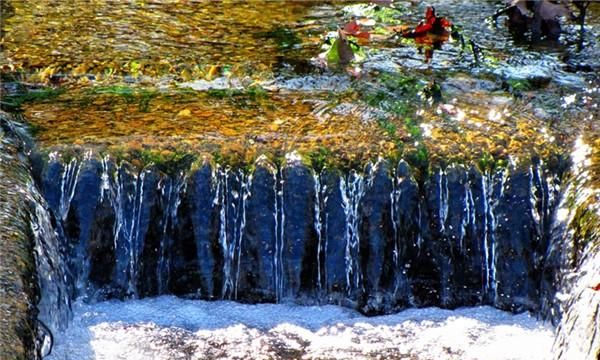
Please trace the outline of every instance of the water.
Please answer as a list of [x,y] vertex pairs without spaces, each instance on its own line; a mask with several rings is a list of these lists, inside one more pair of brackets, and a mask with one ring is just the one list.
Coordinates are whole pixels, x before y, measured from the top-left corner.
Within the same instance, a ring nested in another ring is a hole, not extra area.
[[68,268],[67,270],[63,243],[53,226],[46,203],[35,186],[31,183],[26,194],[33,208],[31,222],[31,226],[35,241],[34,251],[41,297],[37,307],[40,313],[38,317],[52,332],[56,333],[67,328],[71,319],[71,293]]
[[[265,255],[272,256],[274,270],[256,269],[256,275],[271,277],[275,290],[261,282],[261,290],[274,290],[278,304],[249,306],[223,302],[208,303],[162,296],[143,299],[139,297],[170,294],[171,269],[175,260],[172,244],[176,241],[173,230],[180,218],[179,206],[190,196],[189,177],[180,171],[166,176],[153,166],[137,171],[125,163],[116,166],[109,158],[97,159],[98,205],[107,202],[115,215],[114,227],[108,229],[115,242],[115,268],[109,285],[118,291],[112,294],[127,300],[93,302],[105,298],[89,296],[76,300],[74,318],[66,332],[62,332],[68,319],[63,317],[72,297],[61,295],[72,284],[66,276],[57,277],[40,263],[39,269],[58,290],[43,287],[43,294],[50,302],[42,303],[42,320],[48,323],[58,340],[53,358],[112,358],[118,352],[136,358],[168,358],[172,352],[191,359],[198,352],[236,358],[235,351],[245,354],[299,354],[310,356],[373,357],[375,353],[392,356],[416,353],[423,358],[478,359],[491,349],[502,349],[498,359],[519,359],[544,354],[527,347],[505,351],[505,342],[532,342],[552,337],[552,329],[523,315],[512,316],[490,308],[477,307],[466,310],[415,309],[384,317],[364,318],[353,310],[328,306],[302,308],[285,302],[294,300],[306,304],[306,294],[311,295],[310,304],[327,303],[327,294],[323,293],[321,273],[331,265],[320,251],[328,241],[320,236],[326,231],[327,186],[326,178],[303,166],[292,152],[281,172],[265,161],[256,162],[273,178],[264,191],[271,191],[274,251]],[[367,289],[366,276],[379,282],[377,271],[366,273],[374,260],[365,257],[360,243],[371,239],[366,227],[372,211],[389,211],[392,260],[380,259],[382,266],[393,266],[393,277],[388,285],[374,285],[414,305],[419,304],[411,284],[416,276],[403,270],[408,255],[400,250],[398,225],[409,219],[394,211],[402,206],[404,180],[418,184],[409,176],[386,173],[387,163],[381,160],[361,172],[352,170],[338,178],[339,204],[343,229],[343,242],[337,250],[344,252],[345,292],[345,306],[364,309],[360,302]],[[431,230],[441,231],[439,224],[444,222],[446,234],[459,234],[450,245],[466,249],[468,239],[481,245],[479,282],[484,295],[475,304],[498,305],[498,251],[504,251],[497,238],[496,221],[500,205],[505,208],[511,204],[515,184],[510,170],[479,174],[481,181],[468,181],[466,169],[460,168],[458,178],[453,167],[432,174],[430,186],[440,192],[414,204],[426,206],[426,216],[440,217],[429,224]],[[246,299],[238,286],[244,283],[241,262],[266,245],[244,251],[248,205],[255,195],[255,173],[215,165],[205,181],[196,183],[212,194],[206,211],[214,212],[216,239],[222,258],[213,258],[222,279],[217,297],[223,300]],[[306,225],[315,231],[315,246],[300,255],[303,268],[307,259],[316,257],[314,278],[305,284],[318,292],[313,293],[294,284],[296,274],[284,267],[298,259],[288,248],[295,222],[302,222],[291,211],[297,204],[288,203],[292,189],[308,189],[312,191],[306,210],[312,217]],[[419,223],[418,230],[428,241],[424,245],[415,237],[415,246],[426,246],[448,262],[438,275],[441,306],[451,306],[462,290],[453,289],[459,281],[454,269],[466,255],[432,248],[433,239],[414,213],[410,218]],[[538,233],[550,205],[540,201],[539,193],[548,198],[541,169],[533,167],[514,174],[527,184],[520,190],[519,201],[537,214],[527,226]],[[87,155],[83,160],[72,160],[55,176],[67,180],[75,167],[81,169],[73,186],[57,186],[58,198],[71,200],[56,210],[61,220],[61,209],[68,207],[69,213],[78,214],[82,209],[77,200],[94,158]],[[61,224],[74,221],[70,215],[60,222],[57,233],[52,227],[48,210],[40,196],[37,202],[39,212],[37,226],[41,250],[63,243]],[[235,321],[230,315],[263,308],[255,316],[261,321],[274,320],[260,326],[254,318],[216,328],[205,324],[216,321],[196,314],[200,312]],[[388,199],[389,209],[374,209],[373,187],[384,185],[383,179],[390,180]],[[84,275],[76,284],[93,296],[95,283],[88,280],[90,262],[82,262],[75,273]],[[292,318],[307,318],[305,322],[279,333],[280,325],[291,322],[284,316],[287,311]],[[331,322],[311,319],[313,312],[324,313]],[[481,238],[470,239],[470,228],[481,228]],[[420,320],[415,323],[406,318],[408,313]],[[212,298],[198,292],[191,297]],[[354,340],[362,343],[360,349],[351,344]],[[338,349],[327,344],[343,343]],[[225,331],[241,334],[239,339]],[[502,269],[505,280],[510,270]],[[157,251],[146,253],[154,245]],[[389,311],[394,308],[374,308]]]
[[160,248],[158,252],[158,264],[156,272],[158,287],[158,293],[161,294],[168,292],[168,285],[170,277],[171,259],[172,245],[174,240],[172,234],[172,229],[176,226],[178,219],[178,211],[182,200],[181,195],[186,193],[187,177],[181,172],[176,175],[174,179],[163,179],[159,182],[158,187],[161,191],[161,198],[165,202],[162,206],[165,210],[163,213],[162,223],[163,227],[162,231],[162,235],[160,239]]
[[80,168],[80,163],[74,157],[65,167],[61,181],[61,195],[59,208],[59,212],[60,218],[64,221],[67,217],[71,202],[75,193],[75,189],[77,181],[79,176]]
[[490,177],[488,172],[481,177],[481,182],[484,208],[483,219],[484,232],[483,237],[484,260],[483,267],[485,269],[484,288],[484,293],[489,296],[493,294],[491,298],[495,299],[497,295],[496,293],[495,270],[495,261],[494,236],[495,220],[492,208],[488,200],[492,190],[490,185]]
[[342,195],[343,207],[346,218],[346,222],[345,239],[346,243],[345,250],[346,272],[346,289],[349,296],[353,291],[360,290],[361,284],[361,277],[358,258],[358,251],[360,246],[359,223],[359,209],[360,201],[364,193],[364,176],[352,170],[346,178],[340,181],[340,191]]
[[[349,300],[355,301],[360,294],[370,290],[364,288],[363,277],[370,268],[391,267],[388,273],[375,274],[372,281],[387,281],[396,293],[412,298],[407,272],[414,257],[443,258],[441,294],[442,304],[448,305],[454,291],[451,287],[462,280],[453,267],[463,266],[470,272],[479,272],[482,297],[478,303],[497,304],[497,206],[513,200],[504,196],[506,172],[482,173],[480,182],[467,180],[466,168],[440,170],[432,176],[435,205],[417,195],[403,194],[399,188],[418,190],[418,184],[410,177],[394,179],[397,175],[391,174],[390,201],[382,208],[381,228],[389,226],[390,233],[382,233],[381,245],[391,252],[391,258],[363,255],[371,236],[367,228],[373,204],[364,194],[373,192],[382,162],[374,163],[363,172],[352,170],[335,181],[339,189],[328,189],[323,176],[305,168],[310,177],[312,197],[306,204],[315,238],[314,245],[304,238],[312,235],[303,232],[302,221],[294,212],[304,210],[288,202],[293,187],[310,182],[308,178],[297,178],[288,184],[286,177],[292,176],[292,169],[303,169],[295,154],[290,154],[287,165],[281,170],[260,159],[255,164],[266,169],[272,178],[272,194],[253,194],[254,173],[216,165],[205,179],[190,187],[192,175],[180,172],[167,176],[152,166],[137,171],[125,163],[116,166],[108,156],[97,160],[97,181],[89,181],[91,159],[71,160],[57,176],[64,180],[56,190],[61,201],[56,216],[62,220],[58,225],[57,242],[73,242],[78,251],[70,262],[75,279],[75,297],[82,296],[91,300],[115,297],[135,298],[180,292],[171,283],[171,271],[181,271],[188,276],[194,276],[194,269],[201,269],[204,283],[186,288],[187,295],[232,300],[244,300],[247,294],[239,292],[240,283],[273,294],[276,301],[307,294],[315,301],[325,301],[330,294],[322,292],[324,285],[332,285],[322,275],[335,269],[341,258],[345,284],[336,284]],[[245,244],[248,235],[246,227],[249,200],[270,203],[262,205],[272,211],[273,229],[264,229],[273,239]],[[546,197],[547,187],[534,185],[533,174],[541,171],[532,167],[529,171],[529,201],[537,234],[550,208],[547,204],[537,208],[538,196]],[[197,259],[183,270],[173,270],[176,263],[181,269],[183,258],[173,248],[182,232],[195,233]],[[93,224],[89,234],[78,234],[76,238],[61,232],[63,228],[79,227],[81,222],[97,214],[105,206],[114,219],[104,224]],[[98,241],[88,237],[104,232],[111,243],[108,250],[114,258],[106,263],[98,262]],[[98,200],[92,207],[82,207],[78,199],[90,183],[98,187]],[[210,204],[197,204],[198,209],[189,215],[178,212],[181,201],[203,201],[196,191],[205,191]],[[432,223],[449,247],[437,248],[422,217]],[[328,223],[340,226],[340,244],[332,244],[326,236]],[[103,282],[89,274],[100,266],[114,266],[102,271],[110,273]],[[192,229],[177,230],[180,217],[191,216]],[[340,253],[330,259],[323,253],[323,249]],[[325,209],[340,211],[334,220]],[[464,178],[449,180],[448,171]],[[67,207],[76,217],[62,215]],[[412,269],[413,276],[419,277],[423,270]],[[334,203],[327,197],[337,194],[340,198]],[[68,180],[77,173],[81,180]],[[414,208],[402,202],[415,201]],[[258,277],[268,282],[253,283]],[[427,253],[421,253],[422,246],[427,246]],[[254,264],[260,268],[247,268],[248,264]],[[308,276],[309,265],[315,267]],[[472,268],[471,262],[482,264]],[[433,291],[437,284],[428,285]],[[86,245],[95,240],[94,246]],[[386,280],[381,276],[392,276]]]
[[237,299],[237,288],[239,277],[239,266],[242,236],[243,236],[245,226],[246,202],[253,177],[245,174],[240,170],[233,170],[229,168],[224,169],[219,169],[216,181],[216,197],[213,203],[220,207],[219,215],[220,221],[219,236],[219,240],[224,256],[224,263],[223,267],[224,277],[224,282],[221,294],[223,299]]
[[315,186],[314,191],[315,191],[314,208],[314,228],[318,238],[317,247],[316,260],[317,258],[317,289],[321,292],[323,283],[322,274],[322,269],[323,265],[321,256],[324,244],[323,243],[323,224],[322,215],[323,217],[322,206],[323,208],[322,202],[326,200],[321,200],[323,190],[321,182],[316,172],[313,175],[313,177]]
[[[596,288],[600,282],[598,275],[600,271],[599,250],[600,231],[598,226],[600,217],[600,190],[594,177],[598,175],[593,159],[597,158],[598,148],[590,145],[585,137],[581,136],[574,142],[571,157],[573,174],[559,204],[551,246],[551,253],[558,257],[557,262],[561,267],[557,274],[556,295],[552,302],[547,305],[554,316],[558,311],[561,321],[557,328],[553,351],[562,358],[569,359],[583,358],[590,359],[597,357],[600,346],[600,335],[597,331],[600,293]],[[581,221],[580,211],[586,214],[587,221]],[[577,239],[577,241],[569,241],[565,243],[564,239]]]
[[553,336],[552,328],[527,314],[513,315],[488,307],[463,308],[452,311],[435,308],[413,309],[392,315],[373,317],[365,317],[354,311],[336,306],[300,306],[284,304],[245,305],[226,301],[209,302],[185,300],[169,296],[123,302],[112,301],[89,305],[77,302],[74,307],[75,316],[72,324],[66,332],[56,337],[57,342],[51,356],[46,360],[129,359],[256,359],[315,358],[356,359],[391,358],[432,359],[468,359],[539,360],[548,359]]

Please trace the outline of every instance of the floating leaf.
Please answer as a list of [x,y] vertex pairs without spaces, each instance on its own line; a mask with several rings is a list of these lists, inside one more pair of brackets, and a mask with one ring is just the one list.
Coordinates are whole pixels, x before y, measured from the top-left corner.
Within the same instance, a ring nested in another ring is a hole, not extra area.
[[213,80],[218,74],[219,67],[216,65],[212,65],[206,74],[205,79],[209,81]]
[[364,42],[368,42],[368,41],[370,37],[370,33],[367,31],[362,31],[361,27],[357,21],[358,20],[352,20],[352,21],[346,24],[343,29],[343,33],[348,36],[352,36],[357,38],[360,41]]
[[331,64],[333,63],[346,64],[350,63],[354,58],[354,53],[351,48],[347,38],[340,29],[338,32],[338,37],[334,41],[330,47],[323,55],[326,61]]
[[182,109],[184,110],[179,111],[177,115],[177,117],[191,117],[191,110],[189,109]]
[[430,6],[426,8],[425,21],[421,21],[412,31],[404,31],[401,35],[405,38],[412,38],[418,46],[425,48],[425,59],[427,63],[430,60],[433,54],[433,50],[441,48],[441,45],[449,39],[450,33],[449,29],[452,25],[450,21],[443,17],[436,16],[434,8]]
[[335,64],[346,65],[353,61],[360,61],[364,59],[365,55],[361,47],[349,40],[343,30],[339,28],[338,32],[338,36],[334,41],[327,51],[319,55],[319,58],[325,59],[328,64]]

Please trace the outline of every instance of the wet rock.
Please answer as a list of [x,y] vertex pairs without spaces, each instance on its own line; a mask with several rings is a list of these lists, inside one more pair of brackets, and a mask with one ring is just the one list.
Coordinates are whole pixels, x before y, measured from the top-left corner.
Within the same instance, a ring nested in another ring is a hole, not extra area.
[[[72,197],[68,203],[68,210],[64,209],[60,211],[67,211],[63,224],[65,234],[67,242],[68,260],[70,270],[75,282],[75,298],[86,294],[90,265],[90,256],[95,250],[89,242],[97,218],[96,211],[99,201],[102,169],[99,161],[95,159],[88,159],[79,165],[74,179],[75,183],[72,193]],[[63,178],[68,182],[68,174],[63,173]],[[63,197],[69,195],[62,193]]]
[[293,163],[286,166],[282,171],[283,189],[283,245],[282,254],[283,276],[283,298],[293,298],[303,295],[313,295],[317,287],[318,267],[317,261],[318,257],[318,236],[314,227],[315,213],[314,215],[315,185],[312,171],[304,165]]
[[91,229],[88,247],[89,251],[89,272],[88,277],[91,289],[88,289],[88,295],[94,300],[103,300],[114,296],[111,285],[112,275],[115,270],[116,258],[114,236],[113,231],[116,219],[115,210],[107,196],[102,196],[96,208]]
[[323,209],[324,215],[322,219],[323,223],[324,251],[324,262],[325,266],[324,285],[330,302],[341,303],[344,298],[348,296],[351,289],[348,283],[347,276],[347,267],[346,251],[351,230],[348,225],[343,196],[340,182],[344,180],[340,173],[334,170],[326,169],[321,173],[321,182],[323,193],[324,204]]
[[166,177],[155,168],[144,169],[145,174],[141,184],[141,206],[137,221],[139,225],[137,236],[139,242],[139,258],[133,260],[139,268],[135,274],[136,278],[137,296],[141,297],[152,296],[165,293],[165,282],[168,282],[170,256],[171,258],[170,216],[171,194],[173,190],[175,179]]
[[0,281],[0,316],[2,326],[0,328],[0,359],[31,359],[37,355],[38,346],[35,342],[37,325],[37,310],[35,306],[39,298],[36,275],[36,265],[34,257],[34,238],[30,227],[31,211],[24,195],[27,191],[28,183],[32,181],[28,173],[28,164],[19,160],[18,153],[23,150],[19,141],[5,127],[5,121],[11,121],[6,115],[0,113],[0,230]]
[[396,271],[396,283],[394,291],[394,300],[398,306],[405,306],[414,305],[413,293],[413,289],[412,279],[417,278],[419,270],[415,261],[420,255],[422,238],[420,233],[421,213],[419,186],[414,178],[409,166],[406,162],[401,161],[396,171],[396,181],[393,200],[393,214],[392,219],[394,223],[394,233],[397,250],[398,263]]
[[277,78],[274,82],[264,83],[263,85],[266,89],[275,91],[276,90],[316,91],[329,91],[342,92],[348,90],[351,84],[351,80],[349,76],[335,75],[336,76],[320,75],[308,75],[308,76],[292,78]]
[[393,222],[391,213],[392,207],[391,203],[392,183],[388,162],[380,162],[367,170],[364,196],[361,201],[360,212],[360,261],[363,283],[363,292],[360,304],[362,311],[368,314],[389,311],[393,305],[389,297],[394,289],[397,266],[396,245],[394,238]]
[[441,85],[442,91],[452,96],[473,92],[492,92],[500,89],[497,83],[493,81],[483,79],[479,79],[464,75],[462,76],[459,75],[445,80]]
[[471,207],[469,211],[470,222],[466,230],[467,241],[465,241],[466,249],[466,261],[468,268],[469,277],[466,278],[465,284],[469,290],[465,289],[465,295],[469,300],[470,303],[480,303],[493,304],[493,298],[494,275],[493,270],[493,254],[492,254],[494,238],[492,232],[493,223],[489,189],[490,177],[488,173],[481,173],[476,167],[471,167],[468,171],[468,179],[470,194]]
[[[176,211],[177,222],[173,225],[173,230],[170,259],[170,273],[168,287],[169,292],[181,296],[190,296],[194,297],[203,293],[199,291],[202,287],[201,274],[199,270],[200,258],[196,239],[199,229],[194,227],[196,220],[197,210],[198,194],[194,188],[197,173],[194,173],[184,180],[185,184],[180,194],[180,203]],[[210,183],[204,185],[206,185],[210,187]]]
[[218,242],[219,240],[218,212],[214,202],[215,198],[215,185],[213,181],[213,168],[208,164],[204,164],[202,167],[192,173],[189,188],[189,199],[191,214],[191,221],[194,239],[197,253],[198,273],[201,285],[199,292],[202,298],[212,299],[220,297],[221,293],[223,278],[221,270],[223,254]]
[[499,70],[506,83],[510,85],[518,82],[522,84],[521,86],[529,90],[539,89],[548,85],[552,80],[552,69],[550,66],[546,67],[542,67],[538,65],[520,65],[522,66],[509,67]]
[[222,253],[222,264],[221,268],[223,279],[223,284],[221,293],[221,297],[225,299],[233,299],[237,298],[237,287],[239,278],[240,252],[240,245],[243,235],[245,223],[245,202],[248,195],[248,177],[241,169],[235,170],[228,167],[224,169],[218,169],[217,179],[217,188],[216,198],[219,214],[219,243]]
[[[472,184],[469,178],[469,170],[461,166],[452,166],[447,170],[448,184],[448,216],[445,235],[450,243],[451,255],[453,259],[453,276],[451,280],[452,296],[455,302],[449,306],[461,306],[481,303],[481,293],[483,286],[481,276],[482,272],[483,253],[482,244],[483,234],[477,232],[475,215],[477,211],[473,191],[481,182]],[[482,211],[481,205],[478,210]]]
[[276,260],[278,222],[277,205],[277,170],[271,163],[264,161],[259,163],[254,171],[250,189],[250,195],[247,200],[244,232],[240,247],[238,290],[237,299],[252,302],[276,302]]
[[41,181],[40,187],[46,201],[55,214],[59,214],[59,210],[61,201],[61,192],[62,176],[64,172],[64,165],[59,159],[51,158],[46,166],[42,170]]
[[539,270],[536,265],[536,250],[542,240],[542,234],[534,215],[532,200],[531,173],[526,170],[515,170],[507,179],[502,189],[497,209],[496,246],[497,291],[496,306],[515,312],[526,310],[537,311],[539,302]]
[[[168,293],[208,299],[224,298],[250,302],[267,302],[287,299],[304,303],[323,301],[357,308],[366,314],[388,313],[407,306],[439,306],[451,308],[468,305],[491,304],[510,311],[539,310],[541,290],[544,298],[551,297],[555,287],[546,285],[552,276],[543,274],[549,266],[544,260],[548,252],[551,215],[556,203],[558,183],[549,184],[552,173],[545,171],[539,163],[529,169],[498,172],[492,175],[458,165],[433,170],[421,183],[415,180],[408,165],[402,161],[394,171],[385,160],[370,166],[364,174],[354,171],[344,174],[337,170],[324,170],[319,176],[292,156],[280,172],[266,160],[257,163],[253,173],[205,164],[184,178],[182,174],[164,175],[154,167],[136,171],[129,165],[93,160],[74,164],[51,160],[43,171],[42,183],[56,213],[59,234],[71,244],[71,264],[77,289],[85,289],[91,299],[135,297]],[[54,185],[48,176],[59,176],[61,185]]]

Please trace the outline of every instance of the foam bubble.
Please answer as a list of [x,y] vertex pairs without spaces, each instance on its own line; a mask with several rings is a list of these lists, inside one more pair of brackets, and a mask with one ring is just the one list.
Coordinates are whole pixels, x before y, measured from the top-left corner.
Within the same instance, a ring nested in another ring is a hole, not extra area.
[[291,304],[264,304],[252,305],[223,301],[212,302],[180,299],[170,295],[139,300],[125,301],[109,301],[91,305],[77,302],[74,307],[74,320],[65,333],[55,335],[56,345],[48,359],[54,360],[117,359],[194,359],[217,358],[232,359],[311,358],[363,359],[410,356],[415,359],[524,359],[531,360],[548,358],[553,339],[553,329],[548,325],[539,322],[527,314],[513,315],[487,306],[449,310],[435,308],[411,309],[393,315],[366,317],[352,310],[336,306],[299,306]]

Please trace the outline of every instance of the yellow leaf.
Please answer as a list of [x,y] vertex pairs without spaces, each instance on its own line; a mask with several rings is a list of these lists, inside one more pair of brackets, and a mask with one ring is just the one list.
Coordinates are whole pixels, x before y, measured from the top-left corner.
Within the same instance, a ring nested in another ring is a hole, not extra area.
[[177,115],[177,117],[190,117],[191,115],[191,111],[188,109],[184,109],[180,111],[179,111]]
[[218,70],[218,66],[214,65],[212,66],[211,66],[206,75],[205,78],[209,81],[213,80],[213,79],[217,74]]
[[189,70],[185,69],[181,72],[181,78],[185,81],[190,81],[192,79],[192,75]]

